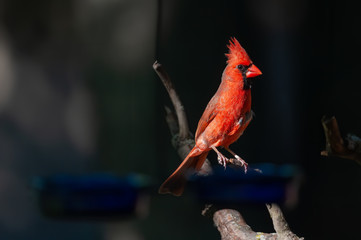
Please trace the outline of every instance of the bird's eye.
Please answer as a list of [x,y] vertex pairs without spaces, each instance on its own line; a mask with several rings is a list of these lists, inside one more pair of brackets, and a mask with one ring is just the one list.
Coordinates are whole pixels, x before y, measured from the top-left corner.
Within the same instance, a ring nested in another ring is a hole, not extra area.
[[237,65],[237,68],[243,73],[247,73],[245,72],[249,69],[248,68],[252,66],[252,63],[247,66],[240,64],[241,65]]
[[246,70],[246,66],[245,66],[241,64],[239,65],[237,65],[237,67],[241,72],[245,72]]

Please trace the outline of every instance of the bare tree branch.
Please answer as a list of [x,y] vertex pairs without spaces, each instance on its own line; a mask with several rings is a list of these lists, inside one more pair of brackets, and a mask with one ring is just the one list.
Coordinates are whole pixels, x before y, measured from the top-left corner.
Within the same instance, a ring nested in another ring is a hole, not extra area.
[[215,224],[221,235],[221,240],[233,240],[237,239],[242,240],[259,239],[270,240],[274,240],[278,239],[276,233],[272,233],[254,232],[251,227],[247,225],[241,214],[237,211],[232,209],[222,209],[215,212],[213,216],[213,220]]
[[[341,136],[337,121],[335,117],[327,118],[324,116],[321,120],[325,135],[326,139],[326,145],[325,150],[321,152],[321,156],[334,156],[346,159],[354,160],[361,165],[361,139],[355,135],[349,134],[345,141]],[[345,146],[345,142],[348,142],[348,146]]]
[[[276,240],[296,240],[301,239],[291,232],[285,219],[278,205],[274,204],[266,205],[272,219],[276,233],[271,233],[255,232],[248,226],[240,213],[233,209],[220,209],[214,210],[214,206],[210,204],[202,211],[202,215],[209,215],[210,211],[213,215],[213,219],[214,223],[221,235],[222,240],[249,240],[253,239]],[[160,63],[156,61],[152,66],[162,81],[168,93],[176,111],[176,115],[168,108],[166,108],[166,120],[173,136],[172,143],[177,150],[179,156],[183,159],[185,158],[194,145],[194,141],[190,132],[189,134],[188,123],[184,109],[184,108],[180,100],[168,75]],[[210,163],[207,159],[198,173],[200,175],[209,175],[212,171]],[[240,165],[240,164],[232,158],[231,164]],[[178,132],[178,126],[179,128],[179,135]]]
[[277,204],[273,203],[271,204],[266,204],[268,210],[272,219],[274,228],[278,236],[278,238],[276,239],[283,240],[291,240],[289,239],[296,240],[303,239],[296,236],[290,229],[287,222],[284,217],[282,212],[280,208]]
[[221,238],[224,240],[241,239],[256,239],[256,233],[252,230],[250,226],[248,226],[243,218],[239,212],[235,210],[231,209],[223,209],[215,212],[213,216],[213,220],[217,228],[221,234]]
[[[173,84],[170,79],[169,76],[161,64],[155,61],[153,68],[158,75],[167,91],[174,107],[176,115],[167,107],[165,108],[167,113],[166,118],[167,123],[173,136],[172,143],[181,159],[184,159],[188,154],[195,144],[193,137],[189,130],[187,117],[182,103],[175,89]],[[208,175],[212,173],[211,164],[207,158],[202,167],[198,173],[198,175]]]
[[179,128],[179,138],[182,140],[188,138],[189,138],[189,130],[187,118],[185,113],[184,108],[174,87],[168,76],[167,72],[164,69],[161,64],[156,61],[153,65],[153,68],[158,75],[161,80],[162,80],[163,84],[167,90],[172,102],[176,112],[178,120]]

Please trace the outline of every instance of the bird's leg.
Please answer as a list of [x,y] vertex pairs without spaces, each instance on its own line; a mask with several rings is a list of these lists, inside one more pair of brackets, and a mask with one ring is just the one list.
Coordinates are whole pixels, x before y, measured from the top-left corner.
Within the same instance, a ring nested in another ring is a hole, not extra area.
[[217,158],[220,165],[224,166],[225,169],[226,167],[226,163],[229,162],[229,159],[222,154],[216,147],[212,146],[211,148],[217,153]]
[[248,163],[239,156],[233,152],[233,151],[228,148],[230,147],[225,147],[225,149],[235,157],[235,159],[241,163],[241,166],[245,167],[244,168],[245,173],[247,173],[248,167]]

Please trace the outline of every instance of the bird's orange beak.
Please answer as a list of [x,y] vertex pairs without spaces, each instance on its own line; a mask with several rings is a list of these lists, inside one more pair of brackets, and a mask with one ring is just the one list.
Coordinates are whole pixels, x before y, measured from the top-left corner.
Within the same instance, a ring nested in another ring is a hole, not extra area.
[[246,76],[248,78],[250,78],[258,76],[262,74],[262,72],[253,64],[247,69]]

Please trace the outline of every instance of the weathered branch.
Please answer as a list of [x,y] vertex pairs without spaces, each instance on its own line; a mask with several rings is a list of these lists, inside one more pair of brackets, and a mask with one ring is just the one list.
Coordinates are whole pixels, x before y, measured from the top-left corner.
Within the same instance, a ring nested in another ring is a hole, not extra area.
[[290,240],[290,239],[294,240],[303,239],[296,236],[290,229],[287,222],[284,217],[282,212],[280,208],[277,204],[271,203],[273,204],[266,204],[268,210],[272,219],[274,228],[278,236],[277,240]]
[[[274,204],[266,206],[272,218],[276,233],[269,233],[255,232],[248,226],[240,213],[233,209],[221,209],[213,210],[213,207],[210,203],[202,212],[203,216],[212,211],[214,223],[221,235],[222,240],[249,240],[253,239],[276,240],[292,240],[301,239],[291,232],[285,219],[278,205]],[[156,61],[153,65],[153,67],[162,81],[169,94],[170,97],[176,111],[176,115],[168,108],[165,109],[167,114],[166,118],[168,125],[173,136],[172,142],[174,147],[177,149],[178,154],[182,159],[185,158],[194,145],[194,140],[189,137],[193,136],[189,132],[187,119],[181,102],[168,75],[160,63]],[[200,175],[207,175],[211,173],[212,169],[209,161],[207,159],[198,173]],[[231,164],[240,165],[235,159],[232,159]],[[179,128],[179,135],[178,132],[178,126]]]
[[221,235],[221,240],[233,240],[237,239],[242,240],[260,239],[269,240],[274,240],[278,239],[276,233],[270,233],[254,232],[251,227],[247,225],[241,214],[237,211],[232,209],[223,209],[215,212],[213,216],[213,220],[215,224]]
[[167,90],[176,112],[178,120],[179,128],[179,137],[181,140],[189,138],[189,130],[187,118],[185,113],[184,108],[176,91],[167,73],[164,69],[161,64],[156,61],[153,65],[153,68],[158,75],[161,80],[162,80],[163,84]]
[[[169,76],[161,64],[155,61],[153,68],[158,75],[167,91],[174,107],[176,115],[167,107],[165,108],[167,113],[166,118],[167,123],[173,136],[172,143],[181,159],[184,159],[188,154],[195,144],[193,137],[189,130],[187,117],[182,103],[176,91],[174,86],[169,77]],[[200,175],[208,175],[212,173],[212,170],[210,162],[207,159],[198,173]]]
[[[321,156],[334,156],[346,159],[354,160],[361,165],[361,139],[355,135],[349,134],[345,140],[341,136],[337,121],[335,117],[327,118],[324,116],[321,120],[325,135],[326,139],[326,145],[325,150],[321,152]],[[345,142],[347,142],[349,146],[345,146]]]

